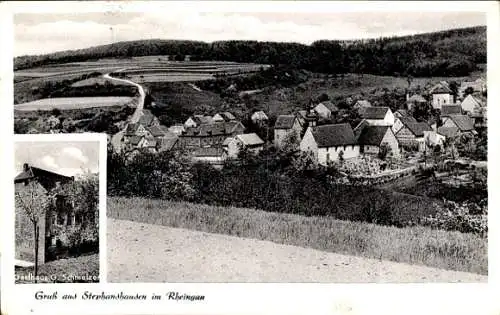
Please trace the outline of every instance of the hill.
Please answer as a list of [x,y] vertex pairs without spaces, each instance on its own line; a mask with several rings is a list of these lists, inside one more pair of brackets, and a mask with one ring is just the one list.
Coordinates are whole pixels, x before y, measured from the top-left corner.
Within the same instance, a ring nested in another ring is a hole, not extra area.
[[341,41],[321,40],[308,45],[295,43],[246,41],[220,41],[209,43],[197,41],[161,40],[145,40],[121,42],[77,50],[65,51],[39,56],[22,56],[14,59],[14,70],[30,68],[49,64],[85,61],[111,57],[127,58],[137,56],[166,55],[175,55],[177,60],[182,60],[185,55],[190,55],[192,60],[218,60],[264,64],[283,64],[315,72],[332,73],[364,73],[380,75],[443,76],[464,76],[477,69],[477,64],[486,64],[486,26],[473,27],[407,36],[362,40]]

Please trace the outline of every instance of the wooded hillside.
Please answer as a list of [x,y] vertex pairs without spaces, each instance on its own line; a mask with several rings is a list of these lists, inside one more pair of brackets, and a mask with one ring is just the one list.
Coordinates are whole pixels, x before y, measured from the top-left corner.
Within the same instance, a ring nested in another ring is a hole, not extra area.
[[275,65],[280,64],[322,73],[365,73],[381,75],[442,76],[464,76],[475,70],[478,64],[486,64],[486,26],[473,27],[422,34],[413,36],[395,37],[366,40],[340,41],[323,40],[307,45],[294,43],[246,41],[219,41],[211,43],[196,41],[172,40],[146,40],[122,42],[77,50],[59,52],[40,56],[22,56],[14,59],[14,70],[24,69],[49,64],[92,60],[109,57],[127,58],[137,56],[162,55],[176,55],[176,59],[182,60],[184,55],[191,55],[191,60],[208,60],[246,62]]

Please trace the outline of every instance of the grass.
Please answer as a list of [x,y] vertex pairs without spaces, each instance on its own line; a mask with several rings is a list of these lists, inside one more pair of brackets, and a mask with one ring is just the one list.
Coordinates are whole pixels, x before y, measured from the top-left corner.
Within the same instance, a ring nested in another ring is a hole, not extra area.
[[304,216],[289,214],[272,213],[259,210],[229,207],[218,207],[196,204],[139,198],[128,198],[108,197],[108,217],[139,222],[161,225],[270,241],[278,243],[318,249],[324,251],[380,259],[452,270],[476,273],[486,275],[488,270],[487,253],[487,240],[474,235],[437,230],[419,226],[404,228],[386,227],[366,223],[342,221],[327,217]]
[[51,110],[55,108],[62,110],[68,109],[91,108],[96,107],[119,106],[123,106],[132,103],[133,97],[107,96],[109,97],[67,97],[42,99],[14,106],[16,110],[24,111]]
[[[51,283],[55,282],[60,283],[89,282],[98,282],[98,280],[78,280],[83,278],[86,279],[96,279],[99,275],[99,254],[93,254],[91,255],[85,255],[75,258],[61,259],[40,265],[38,272],[39,279],[38,283]],[[33,283],[33,280],[28,280],[33,277],[34,267],[26,267],[24,268],[16,268],[15,273],[16,279],[16,283]]]

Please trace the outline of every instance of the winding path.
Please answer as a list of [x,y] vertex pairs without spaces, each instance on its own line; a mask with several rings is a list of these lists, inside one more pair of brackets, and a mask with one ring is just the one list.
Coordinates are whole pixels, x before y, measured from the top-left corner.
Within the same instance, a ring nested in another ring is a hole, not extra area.
[[271,242],[162,226],[108,218],[107,222],[107,267],[108,271],[107,278],[108,282],[310,282],[333,283],[357,283],[378,282],[382,283],[419,282],[487,282],[487,276],[476,274],[446,270],[326,252],[294,246],[277,244]]
[[[142,86],[130,80],[111,77],[109,73],[102,76],[109,80],[127,84],[132,85],[137,87],[139,92],[139,98],[137,106],[135,111],[129,119],[128,123],[137,123],[142,115],[144,106],[145,98],[146,94]],[[125,128],[112,136],[111,141],[112,145],[115,150],[120,151],[121,147],[121,141],[125,132]],[[125,127],[126,129],[126,124]]]

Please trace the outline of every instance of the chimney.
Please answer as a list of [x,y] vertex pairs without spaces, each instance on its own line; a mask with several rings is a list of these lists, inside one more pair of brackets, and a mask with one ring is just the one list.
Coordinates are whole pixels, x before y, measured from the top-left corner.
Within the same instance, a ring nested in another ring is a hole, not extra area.
[[23,171],[26,172],[29,170],[29,164],[28,163],[24,163],[23,166]]

